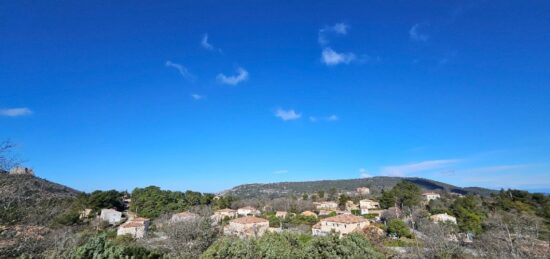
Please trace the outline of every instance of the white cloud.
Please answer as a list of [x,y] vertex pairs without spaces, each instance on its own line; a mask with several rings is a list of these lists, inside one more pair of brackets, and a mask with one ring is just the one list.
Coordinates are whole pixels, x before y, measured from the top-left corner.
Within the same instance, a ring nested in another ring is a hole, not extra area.
[[349,26],[347,24],[343,23],[336,23],[335,25],[331,26],[327,26],[319,30],[318,36],[318,40],[319,44],[324,45],[328,44],[329,42],[327,38],[327,34],[332,33],[337,34],[346,35],[348,30],[349,30]]
[[248,79],[249,75],[248,71],[240,67],[237,70],[238,74],[236,75],[231,76],[227,76],[223,74],[218,74],[217,79],[222,83],[232,85],[236,85],[241,82],[245,81]]
[[360,168],[359,170],[360,176],[360,178],[365,178],[372,177],[369,172],[365,169],[364,168]]
[[383,167],[381,173],[382,175],[393,176],[406,176],[410,174],[434,169],[443,168],[447,166],[451,165],[459,161],[455,159],[450,159],[448,160],[432,160],[415,163],[400,165],[395,165]]
[[284,169],[285,170],[279,170],[272,173],[276,174],[284,174],[288,173],[288,170]]
[[350,52],[348,53],[338,53],[328,47],[327,47],[323,49],[321,61],[325,64],[329,66],[331,66],[341,64],[348,64],[356,59],[356,55],[355,54]]
[[275,116],[278,117],[284,121],[295,120],[301,118],[301,114],[291,109],[292,110],[285,110],[278,108],[275,112]]
[[328,116],[324,117],[322,117],[310,116],[309,119],[311,122],[325,121],[332,122],[340,120],[338,116],[333,114],[333,115]]
[[28,108],[9,108],[5,109],[0,109],[0,116],[15,117],[24,116],[32,114],[32,111]]
[[414,24],[409,31],[409,35],[412,40],[417,41],[427,41],[429,38],[429,36],[425,34],[424,34],[419,31],[422,26],[421,24],[417,23],[418,24]]
[[201,43],[200,43],[202,47],[208,50],[214,50],[214,46],[209,43],[208,40],[208,34],[204,34],[201,40]]
[[196,100],[201,100],[205,98],[207,96],[196,94],[191,94],[191,97]]
[[195,78],[195,76],[188,71],[187,68],[180,64],[174,63],[170,61],[166,61],[165,66],[174,68],[179,72],[181,76],[190,81],[193,81]]

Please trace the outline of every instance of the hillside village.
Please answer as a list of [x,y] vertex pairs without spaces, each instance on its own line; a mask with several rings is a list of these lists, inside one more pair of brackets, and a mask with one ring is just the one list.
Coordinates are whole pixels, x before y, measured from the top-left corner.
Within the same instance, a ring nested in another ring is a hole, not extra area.
[[[359,238],[365,244],[351,254],[379,257],[412,258],[424,257],[444,258],[449,256],[465,258],[482,256],[495,257],[505,254],[512,254],[518,257],[544,258],[549,252],[548,210],[539,214],[537,206],[548,209],[548,196],[533,196],[529,199],[539,200],[539,206],[526,199],[526,193],[518,191],[503,191],[493,196],[465,195],[444,190],[424,190],[414,183],[403,180],[390,189],[375,193],[367,185],[358,187],[354,191],[338,190],[329,186],[325,189],[296,196],[267,199],[238,198],[221,194],[203,194],[191,191],[181,192],[166,191],[156,187],[137,188],[130,193],[114,191],[96,191],[89,194],[81,193],[71,198],[71,205],[67,206],[57,214],[37,225],[45,234],[36,235],[46,238],[48,232],[53,233],[59,238],[59,230],[68,231],[83,240],[74,244],[73,253],[87,253],[87,242],[102,242],[106,245],[124,244],[128,249],[137,247],[150,258],[162,255],[169,255],[173,257],[238,258],[235,246],[242,242],[256,246],[264,240],[271,240],[277,236],[300,240],[300,247],[287,247],[288,251],[316,251],[320,253],[310,258],[330,258],[321,254],[337,252],[327,244],[338,246]],[[6,237],[16,226],[20,229],[25,223],[7,222],[6,211],[2,214],[0,251],[14,256],[26,249],[13,250],[18,241]],[[16,168],[2,174],[3,180],[40,181],[30,169]],[[508,241],[499,223],[514,230],[514,250],[502,250]],[[516,205],[523,203],[520,207],[510,208],[509,200],[515,197],[524,199],[513,201]],[[68,248],[55,252],[59,256],[67,256]],[[48,252],[52,244],[46,242],[42,248]],[[526,206],[535,206],[525,212],[517,211]],[[312,255],[305,254],[294,258],[308,258]],[[91,239],[85,240],[92,233]],[[270,257],[264,254],[259,257]]]

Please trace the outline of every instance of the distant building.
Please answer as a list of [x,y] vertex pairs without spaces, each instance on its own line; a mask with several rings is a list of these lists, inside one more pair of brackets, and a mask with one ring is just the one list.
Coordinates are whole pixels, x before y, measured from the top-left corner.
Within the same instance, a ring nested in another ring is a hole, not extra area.
[[360,231],[364,228],[369,225],[369,221],[362,217],[351,215],[339,215],[337,216],[331,217],[323,219],[312,227],[312,235],[317,236],[324,236],[329,234],[333,231],[340,234],[340,236],[351,233],[355,231]]
[[430,216],[430,219],[436,223],[443,222],[451,222],[455,224],[457,223],[457,221],[456,217],[446,214],[448,213],[443,213],[441,214],[437,214]]
[[200,216],[198,214],[192,213],[185,211],[187,212],[184,212],[173,214],[170,220],[171,223],[174,223],[187,221],[195,219],[196,219]]
[[227,209],[222,209],[215,211],[211,218],[213,220],[216,222],[220,222],[227,217],[231,219],[237,217],[237,211],[232,209],[226,208]]
[[331,201],[326,201],[322,202],[317,202],[313,203],[316,207],[317,210],[336,210],[338,206],[339,205],[335,202]]
[[435,200],[440,198],[440,194],[433,192],[424,192],[426,193],[422,193],[422,195],[427,202],[429,202],[431,200]]
[[228,226],[224,227],[224,235],[234,235],[242,238],[247,237],[258,237],[263,235],[269,228],[269,221],[265,219],[257,217],[249,216],[237,218],[230,221]]
[[133,237],[134,238],[142,238],[146,236],[148,231],[149,223],[150,225],[150,220],[146,218],[139,218],[139,217],[128,221],[121,225],[119,227],[117,231],[117,235],[129,235]]
[[324,210],[319,210],[319,216],[327,216],[333,211]]
[[288,214],[288,212],[284,211],[276,211],[276,212],[275,216],[279,218],[286,218]]
[[345,207],[346,205],[346,210],[349,211],[358,210],[359,208],[359,206],[352,201],[350,200],[346,202]]
[[261,214],[261,212],[255,208],[250,206],[246,206],[246,207],[239,208],[237,211],[237,214],[241,216],[257,216]]
[[15,167],[11,169],[9,173],[11,175],[29,175],[33,176],[35,175],[33,170],[29,168],[23,167]]
[[362,199],[364,200],[360,200],[360,202],[361,214],[363,215],[371,213],[370,211],[375,210],[380,210],[380,207],[379,202],[377,202],[373,200],[367,199]]
[[311,211],[305,211],[301,213],[301,215],[306,216],[314,217],[317,218],[317,214]]
[[351,211],[341,210],[337,210],[335,211],[337,215],[352,215]]
[[89,217],[92,211],[92,209],[85,209],[81,211],[79,217],[79,219],[85,219]]
[[367,187],[360,187],[356,189],[357,194],[362,195],[366,195],[370,194],[370,189]]
[[100,215],[100,219],[104,221],[106,221],[110,224],[116,224],[122,221],[122,213],[113,209],[102,209]]

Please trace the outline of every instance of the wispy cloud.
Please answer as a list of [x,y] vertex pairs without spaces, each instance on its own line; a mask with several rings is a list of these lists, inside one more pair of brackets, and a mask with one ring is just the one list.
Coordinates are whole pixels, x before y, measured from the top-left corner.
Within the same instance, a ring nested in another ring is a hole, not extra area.
[[339,119],[339,117],[338,116],[333,114],[325,117],[322,117],[310,116],[309,119],[311,122],[325,121],[330,122],[338,121]]
[[32,114],[32,111],[28,108],[24,108],[24,107],[22,108],[12,108],[0,109],[0,116],[12,117],[16,117],[30,115]]
[[285,110],[280,108],[275,111],[275,116],[283,120],[284,121],[295,120],[300,119],[302,115],[294,110]]
[[482,167],[466,169],[465,170],[461,170],[460,173],[467,174],[465,173],[472,174],[493,173],[512,171],[518,170],[519,169],[523,169],[535,166],[534,164],[515,164],[513,165],[499,165]]
[[275,174],[285,174],[289,172],[288,170],[284,169],[283,170],[279,170],[272,172]]
[[165,64],[168,67],[174,68],[179,72],[182,77],[190,81],[194,81],[195,80],[195,76],[188,71],[186,67],[180,64],[174,63],[168,60]]
[[394,176],[407,176],[412,173],[416,173],[430,170],[443,168],[456,163],[460,160],[454,159],[449,159],[447,160],[434,160],[424,161],[420,162],[401,165],[395,165],[383,167],[381,171],[381,175]]
[[240,67],[237,70],[237,75],[230,76],[226,76],[226,75],[221,73],[217,75],[217,79],[222,83],[224,84],[235,85],[239,84],[241,82],[248,80],[249,74],[244,68]]
[[318,40],[319,44],[324,45],[328,44],[329,42],[327,38],[327,34],[335,34],[346,35],[349,29],[348,25],[344,23],[337,23],[331,26],[327,26],[319,30],[318,36]]
[[370,175],[370,173],[364,168],[360,168],[359,170],[360,178],[365,178],[372,177],[372,175]]
[[415,41],[427,41],[429,38],[430,37],[426,34],[421,32],[421,27],[425,27],[422,24],[418,23],[416,24],[415,24],[410,28],[409,33],[410,39],[414,40]]
[[220,52],[221,54],[222,50],[219,48],[217,48],[212,45],[208,40],[209,40],[209,35],[205,33],[202,37],[200,43],[201,47],[207,50],[213,51],[216,50]]
[[329,47],[327,47],[323,49],[322,54],[321,61],[325,64],[329,66],[332,66],[340,64],[348,64],[353,61],[357,59],[355,54],[351,52],[347,53],[340,53],[336,52],[332,49]]
[[205,98],[206,98],[206,96],[197,94],[191,94],[191,97],[195,100],[201,100]]

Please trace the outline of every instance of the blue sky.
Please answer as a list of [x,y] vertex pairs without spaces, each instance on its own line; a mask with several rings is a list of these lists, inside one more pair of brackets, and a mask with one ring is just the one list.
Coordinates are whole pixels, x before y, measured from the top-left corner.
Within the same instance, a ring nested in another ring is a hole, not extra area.
[[114,188],[121,190],[150,185],[177,190],[219,191],[243,183],[353,178],[382,175],[425,177],[461,186],[506,187],[548,191],[550,187],[550,3],[543,1],[262,1],[110,1],[104,2],[82,1],[1,1],[0,9],[0,138],[11,140],[19,145],[17,152],[39,176],[85,191]]

